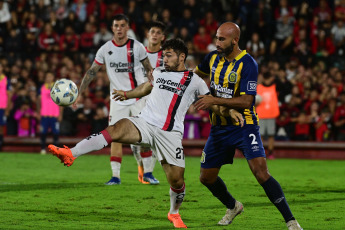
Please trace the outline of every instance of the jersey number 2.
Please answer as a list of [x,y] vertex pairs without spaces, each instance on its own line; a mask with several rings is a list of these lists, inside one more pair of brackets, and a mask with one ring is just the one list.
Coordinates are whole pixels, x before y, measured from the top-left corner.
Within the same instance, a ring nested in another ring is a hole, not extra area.
[[249,137],[252,137],[253,139],[251,143],[251,145],[259,144],[258,143],[256,140],[256,136],[253,134],[249,134]]

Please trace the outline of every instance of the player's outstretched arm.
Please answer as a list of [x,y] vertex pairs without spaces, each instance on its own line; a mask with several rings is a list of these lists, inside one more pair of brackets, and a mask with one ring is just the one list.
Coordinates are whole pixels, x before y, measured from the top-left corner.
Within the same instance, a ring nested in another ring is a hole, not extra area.
[[116,101],[121,101],[133,98],[140,98],[149,94],[150,94],[151,91],[153,87],[150,82],[145,82],[134,89],[129,91],[116,90],[114,89],[112,93],[113,97],[112,98]]
[[76,100],[73,104],[73,105],[75,108],[79,100],[79,94],[80,96],[89,85],[92,80],[96,77],[96,73],[98,72],[101,67],[101,65],[100,65],[95,62],[93,62],[92,66],[88,69],[84,76],[82,80],[82,82],[79,88],[79,91],[78,96]]

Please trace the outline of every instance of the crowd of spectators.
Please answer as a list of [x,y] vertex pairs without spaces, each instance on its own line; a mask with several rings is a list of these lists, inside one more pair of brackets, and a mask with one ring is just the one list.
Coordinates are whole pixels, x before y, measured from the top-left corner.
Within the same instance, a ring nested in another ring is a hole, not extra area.
[[[147,45],[146,33],[148,24],[154,20],[160,20],[167,25],[166,38],[180,37],[188,45],[190,54],[187,60],[187,68],[194,68],[207,53],[215,49],[215,33],[221,22],[232,21],[238,24],[242,30],[240,46],[253,56],[259,64],[259,81],[263,76],[270,75],[275,77],[279,93],[280,115],[277,121],[277,140],[315,140],[320,141],[345,140],[345,90],[344,86],[345,56],[345,0],[281,0],[277,1],[261,0],[116,0],[22,0],[4,1],[0,0],[0,62],[4,68],[4,73],[10,78],[13,104],[7,123],[7,135],[37,135],[38,129],[35,120],[37,93],[44,80],[45,73],[49,71],[54,73],[56,79],[69,78],[79,85],[84,74],[94,59],[95,51],[113,36],[110,30],[111,18],[118,13],[125,13],[130,19],[130,36]],[[82,97],[83,99],[76,110],[69,106],[64,109],[61,125],[61,135],[85,136],[92,132],[97,132],[107,125],[109,99],[109,83],[105,70],[97,72],[97,78]],[[188,114],[185,138],[206,138],[209,127],[207,123],[207,114],[191,110]],[[31,114],[33,118],[28,133],[19,132],[20,114],[24,113]],[[190,131],[190,127],[198,131]]]

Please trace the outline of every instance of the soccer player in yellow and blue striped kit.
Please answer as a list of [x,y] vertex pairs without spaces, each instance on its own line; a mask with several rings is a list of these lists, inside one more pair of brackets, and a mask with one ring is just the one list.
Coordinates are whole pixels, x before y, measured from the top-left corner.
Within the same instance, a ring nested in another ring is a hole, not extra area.
[[201,165],[200,180],[211,192],[216,197],[227,207],[226,215],[219,221],[218,225],[227,225],[231,223],[235,217],[243,211],[243,205],[231,195],[222,179],[218,176],[221,166],[225,164],[232,164],[236,148],[241,150],[249,165],[252,172],[270,200],[277,208],[283,216],[289,230],[298,230],[302,229],[294,217],[285,198],[285,196],[280,185],[270,174],[267,167],[265,153],[259,131],[259,120],[255,108],[255,100],[258,72],[258,67],[256,62],[245,50],[241,50],[238,45],[240,37],[240,28],[235,24],[227,21],[218,28],[216,36],[216,44],[217,50],[209,53],[194,71],[200,76],[210,77],[210,90],[212,95],[198,96],[201,97],[195,105],[197,109],[207,109],[214,105],[218,105],[228,107],[236,110],[242,113],[245,123],[242,128],[239,123],[233,121],[229,118],[218,116],[210,110],[210,118],[212,125],[210,134],[202,154]]

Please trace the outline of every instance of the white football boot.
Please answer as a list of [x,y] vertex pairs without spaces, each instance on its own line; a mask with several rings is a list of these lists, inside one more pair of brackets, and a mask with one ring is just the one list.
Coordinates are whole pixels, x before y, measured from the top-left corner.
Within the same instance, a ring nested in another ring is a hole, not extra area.
[[234,209],[227,209],[225,216],[218,222],[218,225],[227,225],[231,224],[234,218],[238,215],[242,213],[244,208],[243,207],[242,203],[238,201],[236,201]]

